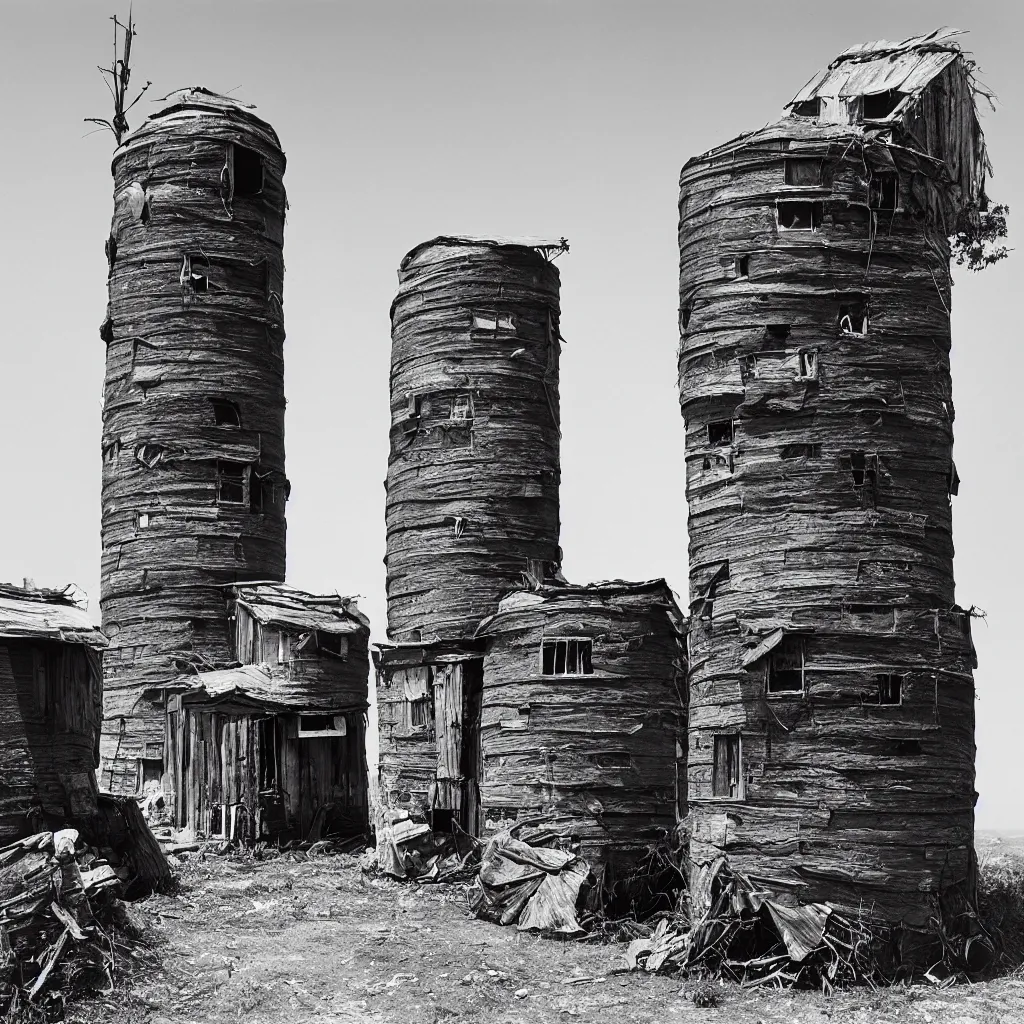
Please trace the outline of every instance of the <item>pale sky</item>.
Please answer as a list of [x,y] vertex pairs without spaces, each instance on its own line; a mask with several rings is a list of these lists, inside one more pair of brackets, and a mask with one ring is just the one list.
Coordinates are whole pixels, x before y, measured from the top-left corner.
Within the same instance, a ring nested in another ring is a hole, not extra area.
[[[182,85],[203,85],[253,103],[277,129],[288,157],[285,291],[288,508],[288,579],[300,587],[360,594],[377,639],[384,639],[384,489],[388,441],[389,309],[400,259],[414,244],[441,233],[567,236],[572,251],[562,258],[562,538],[567,576],[575,581],[663,576],[686,599],[686,545],[682,423],[676,398],[678,174],[687,158],[773,120],[811,75],[852,43],[917,34],[944,24],[971,30],[963,42],[1001,103],[983,119],[995,172],[989,195],[1021,211],[1022,148],[1021,4],[926,2],[664,2],[364,0],[360,3],[239,0],[136,0],[135,79],[157,98]],[[101,395],[105,351],[96,331],[104,313],[112,138],[82,123],[86,116],[110,116],[110,101],[94,65],[109,62],[112,0],[0,1],[0,58],[4,119],[0,436],[5,467],[0,580],[81,584],[98,619]],[[963,483],[954,504],[957,598],[989,615],[976,623],[979,827],[1024,828],[1021,731],[1024,691],[1017,678],[1024,559],[1018,531],[1024,457],[1016,416],[1024,355],[1012,336],[1023,253],[980,275],[955,273],[953,366],[957,466]],[[145,99],[128,118],[134,127],[154,107]]]

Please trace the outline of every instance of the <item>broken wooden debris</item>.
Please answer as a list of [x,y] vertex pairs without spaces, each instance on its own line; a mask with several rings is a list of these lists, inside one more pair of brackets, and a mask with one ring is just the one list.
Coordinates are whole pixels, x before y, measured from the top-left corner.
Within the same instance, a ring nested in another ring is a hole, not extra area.
[[7,1013],[21,1004],[40,1001],[49,989],[60,987],[66,997],[70,985],[107,989],[112,983],[114,952],[108,934],[120,913],[117,897],[128,870],[114,868],[98,851],[82,842],[76,829],[35,834],[0,848],[0,949],[4,955],[0,968],[0,1012]]

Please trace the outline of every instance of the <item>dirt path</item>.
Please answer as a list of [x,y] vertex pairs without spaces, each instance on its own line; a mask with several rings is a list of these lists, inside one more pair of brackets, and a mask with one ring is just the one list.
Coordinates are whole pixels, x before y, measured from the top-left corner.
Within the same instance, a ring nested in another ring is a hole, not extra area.
[[546,940],[469,918],[460,891],[453,887],[410,886],[364,877],[352,857],[327,857],[298,862],[283,858],[255,863],[215,857],[181,866],[182,892],[176,897],[156,896],[137,905],[163,946],[164,971],[137,981],[126,998],[109,997],[78,1006],[68,1019],[95,1024],[279,1024],[371,1022],[406,1024],[599,1021],[638,1024],[699,1021],[744,1024],[806,1022],[920,1022],[926,1024],[1024,1024],[1024,980],[1009,979],[974,987],[864,990],[827,999],[814,993],[768,993],[721,986],[718,1007],[695,1008],[679,978],[622,974],[621,947]]

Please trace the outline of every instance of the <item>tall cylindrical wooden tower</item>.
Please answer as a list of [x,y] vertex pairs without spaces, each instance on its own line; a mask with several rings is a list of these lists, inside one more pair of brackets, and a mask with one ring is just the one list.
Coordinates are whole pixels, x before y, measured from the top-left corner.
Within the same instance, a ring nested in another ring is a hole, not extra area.
[[237,101],[197,88],[177,92],[117,149],[113,162],[115,212],[108,242],[109,307],[101,332],[107,347],[103,431],[101,624],[112,642],[104,658],[104,721],[101,784],[117,792],[130,792],[163,772],[164,724],[160,686],[190,665],[207,668],[231,657],[225,584],[249,580],[283,580],[285,571],[285,503],[288,492],[284,458],[283,313],[284,156],[274,129]]
[[721,856],[794,903],[818,901],[925,932],[939,900],[973,886],[974,694],[970,615],[954,603],[951,498],[959,483],[952,459],[949,232],[971,204],[983,203],[984,145],[974,110],[970,71],[956,46],[914,40],[853,48],[807,87],[782,121],[691,160],[682,171],[680,205],[680,390],[686,433],[691,615],[690,658],[689,833],[695,875]]
[[528,243],[441,237],[417,246],[401,261],[399,292],[392,305],[391,444],[387,482],[387,587],[389,636],[398,642],[471,637],[482,618],[494,611],[502,594],[532,572],[540,576],[559,565],[559,274],[549,257],[565,248],[564,243]]

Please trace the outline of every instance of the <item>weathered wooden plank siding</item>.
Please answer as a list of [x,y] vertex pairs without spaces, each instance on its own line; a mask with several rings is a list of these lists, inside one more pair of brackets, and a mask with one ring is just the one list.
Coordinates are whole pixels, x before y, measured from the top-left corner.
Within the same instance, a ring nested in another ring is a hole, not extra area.
[[[689,836],[692,861],[701,865],[724,853],[738,869],[775,884],[781,897],[828,903],[924,929],[941,893],[973,886],[974,694],[970,615],[955,606],[950,505],[957,481],[952,459],[948,228],[968,195],[957,196],[930,161],[860,126],[794,116],[689,162],[682,172],[680,200],[680,395],[685,424],[692,627],[689,636]],[[939,94],[974,108],[956,64],[926,90],[908,123],[930,120],[939,156],[957,152],[952,176],[978,189],[978,137],[960,138],[936,114]],[[716,770],[716,737],[739,736],[740,771],[731,794]],[[789,185],[797,158],[814,162],[818,183]],[[787,204],[795,201],[817,224],[786,229]],[[894,173],[893,209],[881,208],[876,196]]]
[[439,237],[412,250],[401,263],[399,292],[392,306],[391,447],[386,485],[388,636],[402,642],[471,636],[481,619],[493,611],[503,592],[520,582],[531,561],[550,568],[559,566],[559,274],[541,246]]
[[[587,587],[549,585],[538,592],[512,594],[480,631],[487,639],[482,696],[480,797],[486,831],[514,819],[541,813],[571,818],[589,855],[600,861],[627,856],[670,834],[686,796],[676,790],[677,779],[685,791],[686,720],[685,657],[681,641],[682,617],[664,580],[646,584],[609,583]],[[560,637],[589,643],[592,673],[544,674],[543,643]]]
[[[145,693],[192,663],[209,668],[232,657],[223,584],[246,579],[284,579],[285,523],[282,261],[285,159],[272,128],[238,103],[189,89],[145,122],[114,155],[114,212],[109,244],[109,307],[101,333],[108,347],[103,418],[102,617],[112,645],[105,660],[104,785],[119,793],[135,791],[138,759],[163,757],[163,708]],[[234,489],[224,483],[225,471],[239,475]],[[254,161],[246,181],[245,157]]]

